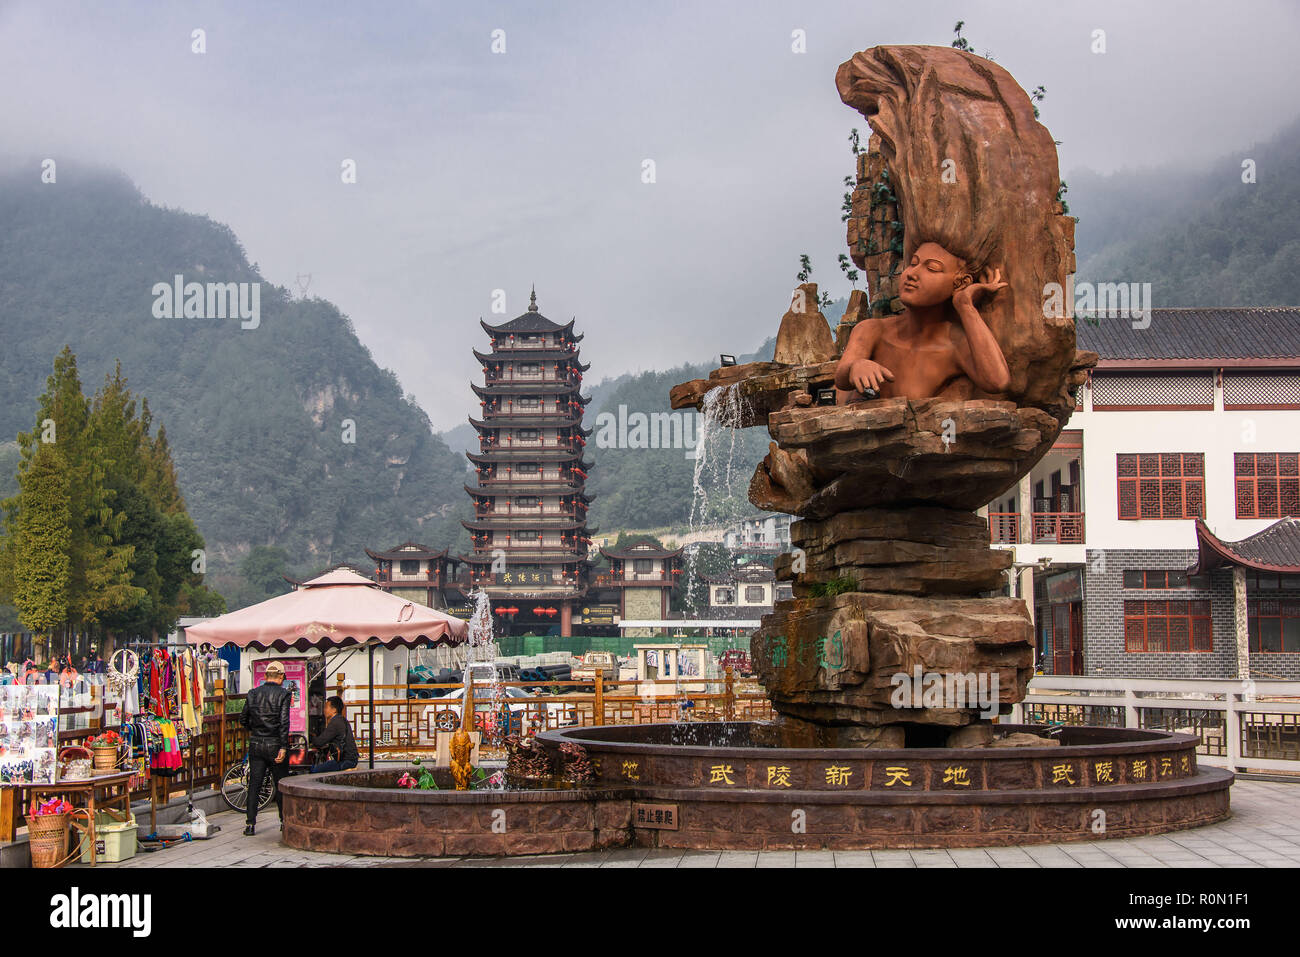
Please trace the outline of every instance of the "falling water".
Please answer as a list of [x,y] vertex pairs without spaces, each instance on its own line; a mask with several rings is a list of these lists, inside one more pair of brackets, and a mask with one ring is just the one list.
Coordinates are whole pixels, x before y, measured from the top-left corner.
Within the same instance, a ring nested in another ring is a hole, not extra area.
[[[727,387],[720,386],[707,391],[701,404],[693,483],[693,494],[689,525],[692,533],[709,526],[724,525],[743,516],[742,502],[747,502],[748,464],[742,430],[751,409],[740,391],[739,382]],[[687,551],[686,576],[686,594],[688,599],[696,593],[698,547],[689,547]],[[694,725],[683,725],[675,741],[685,744],[697,744],[698,730]],[[746,483],[739,497],[734,486],[738,476]],[[689,692],[683,692],[682,699],[689,698]]]
[[489,713],[495,722],[490,735],[484,735],[484,741],[494,747],[500,746],[506,732],[496,720],[502,702],[506,697],[500,670],[494,665],[498,654],[498,647],[495,641],[489,596],[481,589],[471,594],[474,601],[474,611],[470,619],[469,640],[469,653],[464,672],[465,695],[462,700],[461,718],[462,726],[469,730],[473,729],[473,716],[466,716],[474,665],[480,663],[490,664],[492,677],[489,689],[489,698],[491,705]]
[[[688,526],[692,534],[703,527],[725,523],[742,515],[734,485],[737,475],[737,451],[743,451],[742,427],[750,411],[747,400],[740,393],[739,382],[726,387],[717,386],[706,393],[701,404],[693,480],[693,497]],[[691,547],[688,551],[686,575],[686,595],[693,595],[696,584],[696,563],[697,549]],[[710,500],[710,488],[722,493]]]

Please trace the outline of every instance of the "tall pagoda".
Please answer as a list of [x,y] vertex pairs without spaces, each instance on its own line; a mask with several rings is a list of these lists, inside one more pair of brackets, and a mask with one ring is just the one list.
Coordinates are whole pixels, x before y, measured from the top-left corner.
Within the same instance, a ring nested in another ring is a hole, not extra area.
[[580,394],[582,375],[590,367],[580,362],[578,344],[584,336],[573,332],[574,321],[559,325],[539,313],[534,289],[526,313],[500,326],[479,322],[490,338],[491,352],[473,352],[483,366],[484,386],[471,385],[480,400],[481,417],[468,419],[479,433],[480,452],[466,454],[477,470],[477,485],[465,487],[473,502],[474,518],[463,522],[473,541],[472,553],[462,558],[469,567],[468,591],[482,588],[489,595],[495,619],[509,632],[544,631],[558,623],[562,635],[572,634],[574,603],[586,596],[590,566],[588,547],[595,529],[587,529],[586,517],[591,498],[583,490],[591,463],[582,457],[589,431],[582,428],[583,411],[590,398]]

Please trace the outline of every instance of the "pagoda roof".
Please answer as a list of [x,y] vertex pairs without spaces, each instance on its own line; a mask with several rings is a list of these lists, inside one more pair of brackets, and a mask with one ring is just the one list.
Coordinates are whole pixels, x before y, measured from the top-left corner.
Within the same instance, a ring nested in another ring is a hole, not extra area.
[[571,332],[576,320],[572,318],[568,323],[562,324],[554,322],[537,311],[530,309],[514,319],[498,325],[489,324],[480,319],[480,326],[490,335],[520,333]]
[[[480,352],[476,349],[472,350],[475,357],[481,362],[486,363],[490,362],[523,361],[535,360],[542,361],[578,359],[578,353],[564,349],[554,348],[521,347],[513,349],[495,349],[491,352],[486,353]],[[575,363],[585,370],[589,365],[584,367],[581,363]]]
[[1294,574],[1300,572],[1300,518],[1284,518],[1253,535],[1235,542],[1227,542],[1213,534],[1203,519],[1197,519],[1195,525],[1198,550],[1198,562],[1187,573],[1191,575],[1203,574],[1221,566],[1238,566],[1258,571]]
[[471,486],[467,484],[463,486],[466,492],[475,497],[492,498],[506,496],[529,495],[569,497],[574,496],[579,497],[589,504],[595,499],[597,493],[587,493],[582,488],[571,486],[561,486],[557,483],[522,482],[516,483],[503,483],[490,486]]
[[611,559],[620,560],[643,559],[664,559],[681,557],[684,547],[673,550],[660,548],[648,542],[642,542],[620,549],[608,549],[603,547],[599,549],[601,555]]
[[524,528],[551,531],[570,531],[581,530],[590,535],[599,531],[594,527],[587,527],[585,520],[578,520],[565,516],[501,515],[478,519],[461,520],[461,524],[467,529],[473,531],[490,531],[497,530],[506,531]]
[[375,551],[365,548],[366,554],[376,561],[406,559],[433,559],[447,557],[449,549],[445,548],[439,551],[422,544],[408,541],[387,550]]
[[497,448],[489,451],[476,453],[466,451],[467,459],[476,464],[486,464],[515,461],[537,461],[549,464],[568,463],[576,464],[585,471],[589,471],[594,463],[578,458],[582,453],[558,449]]
[[480,385],[471,381],[469,386],[479,397],[485,399],[501,395],[577,395],[584,405],[590,401],[590,396],[581,397],[579,385],[557,381],[539,381],[534,383],[522,382],[505,382]]
[[579,433],[585,437],[590,436],[593,430],[581,428],[581,416],[566,416],[559,413],[552,415],[526,414],[495,414],[489,419],[478,419],[468,416],[468,422],[477,429],[524,428],[576,428]]
[[[516,565],[531,564],[572,564],[585,562],[590,564],[590,560],[584,556],[579,557],[575,551],[571,549],[567,550],[557,549],[553,551],[545,551],[531,550],[527,556],[506,546],[507,562],[508,566],[510,555],[514,556]],[[490,565],[495,560],[490,553],[478,558],[464,555],[460,560],[466,564],[475,565]]]
[[[578,558],[571,554],[561,559],[547,562],[553,564],[567,564],[585,566],[590,570],[594,566],[594,562],[586,557]],[[481,558],[471,555],[458,555],[458,560],[464,564],[471,565],[489,564],[495,560],[490,554]],[[512,564],[517,565],[532,564],[532,561],[516,561]],[[508,560],[507,565],[511,564]]]

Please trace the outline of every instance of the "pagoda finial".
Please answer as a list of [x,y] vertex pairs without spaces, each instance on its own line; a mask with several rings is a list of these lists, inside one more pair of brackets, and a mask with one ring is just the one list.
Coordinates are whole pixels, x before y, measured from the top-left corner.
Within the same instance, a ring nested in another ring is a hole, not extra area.
[[535,283],[530,294],[530,304],[528,308],[528,312],[538,312],[535,290]]

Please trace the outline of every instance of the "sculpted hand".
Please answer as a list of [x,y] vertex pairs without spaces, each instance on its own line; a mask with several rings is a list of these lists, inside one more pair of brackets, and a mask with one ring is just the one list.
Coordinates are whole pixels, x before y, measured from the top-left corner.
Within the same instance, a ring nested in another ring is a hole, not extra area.
[[959,308],[965,305],[974,306],[976,300],[986,295],[990,296],[1007,286],[1007,282],[1001,280],[1000,269],[986,269],[982,274],[979,282],[972,282],[953,293],[953,306]]
[[857,391],[864,392],[869,389],[879,392],[884,381],[894,381],[894,374],[888,369],[871,359],[860,359],[851,366],[849,376],[850,382]]

